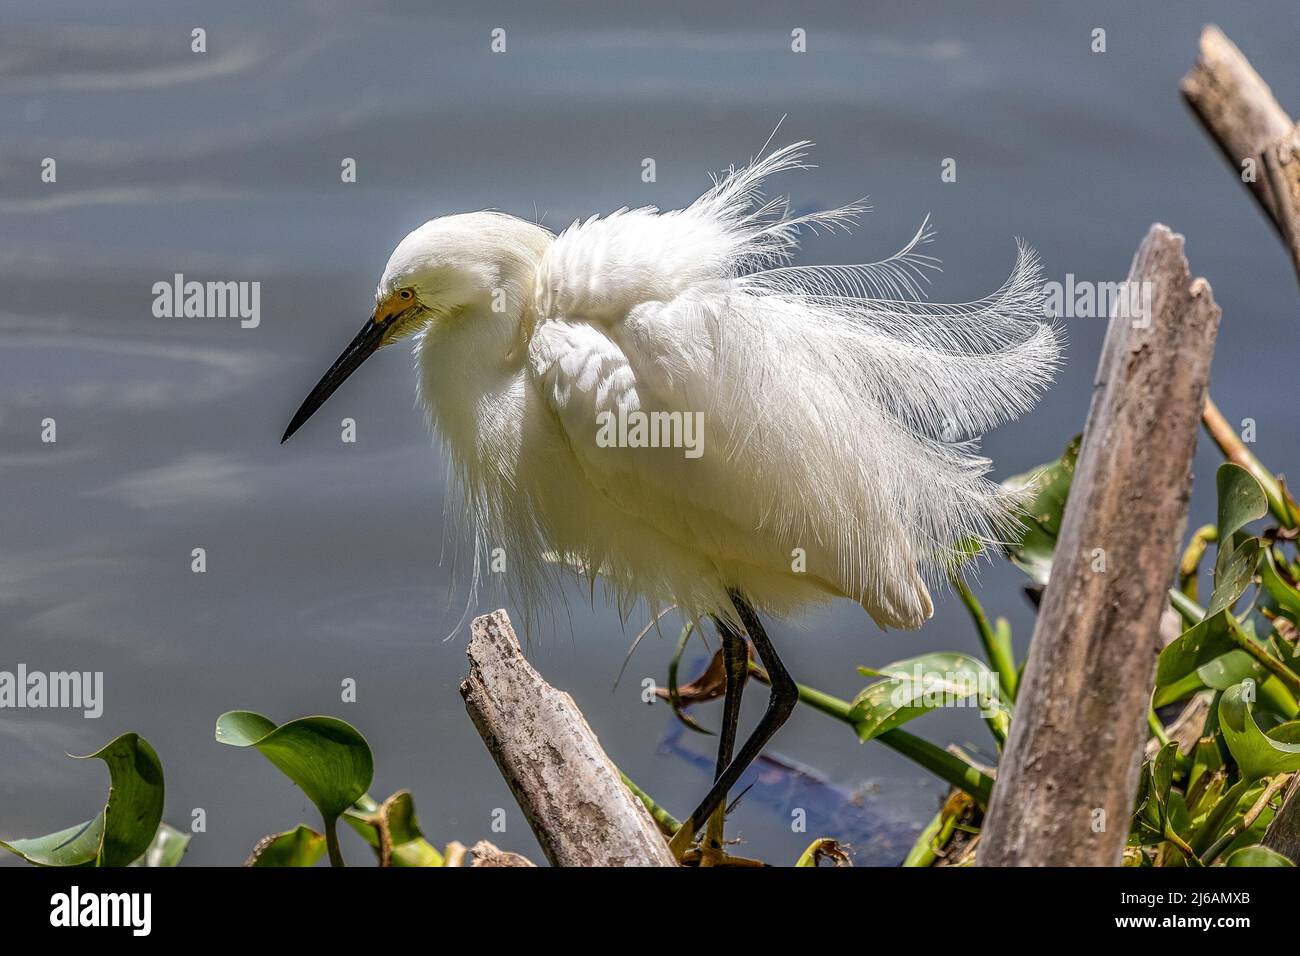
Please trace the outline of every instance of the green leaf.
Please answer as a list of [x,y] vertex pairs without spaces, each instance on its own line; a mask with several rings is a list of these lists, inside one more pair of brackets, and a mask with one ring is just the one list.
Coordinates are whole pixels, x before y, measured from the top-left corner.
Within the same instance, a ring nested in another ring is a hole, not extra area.
[[416,818],[412,797],[408,791],[402,790],[391,795],[381,806],[366,794],[344,813],[343,818],[375,851],[382,866],[384,862],[383,849],[386,841],[391,853],[390,865],[400,867],[414,867],[443,866],[443,855],[425,839]]
[[1152,707],[1157,710],[1168,705],[1185,699],[1207,687],[1198,675],[1199,671],[1195,668],[1193,672],[1167,685],[1158,685],[1152,701]]
[[86,822],[42,837],[1,842],[1,846],[24,858],[27,862],[43,866],[71,867],[94,866],[103,833],[103,815]]
[[1264,492],[1258,481],[1244,468],[1234,463],[1224,462],[1219,468],[1216,474],[1217,506],[1217,522],[1220,550],[1231,547],[1232,536],[1252,521],[1259,519],[1268,513],[1268,503]]
[[1010,710],[1000,697],[997,676],[981,661],[960,653],[938,652],[892,663],[877,669],[860,667],[859,672],[866,676],[879,676],[885,678],[864,688],[853,700],[849,716],[861,741],[867,741],[897,727],[937,707],[950,706],[979,706],[982,715],[1005,733],[1010,721]]
[[1235,650],[1218,657],[1198,667],[1196,673],[1200,681],[1207,687],[1217,690],[1225,690],[1247,679],[1262,680],[1266,674],[1265,669],[1245,651]]
[[1247,538],[1238,545],[1227,558],[1220,561],[1216,568],[1214,590],[1206,610],[1206,617],[1212,616],[1220,610],[1230,610],[1246,591],[1253,579],[1260,557],[1260,540],[1256,538]]
[[1283,578],[1278,569],[1271,548],[1262,548],[1263,560],[1259,566],[1261,581],[1265,597],[1264,601],[1274,612],[1285,615],[1294,623],[1300,624],[1300,592]]
[[98,816],[86,822],[46,836],[0,843],[32,864],[48,866],[127,866],[146,852],[153,840],[161,820],[164,797],[162,765],[149,743],[134,733],[125,733],[97,752],[77,759],[101,759],[109,766],[110,788],[107,804]]
[[1226,858],[1224,865],[1230,867],[1294,867],[1294,863],[1282,854],[1262,845],[1258,844],[1250,846],[1242,847],[1234,851]]
[[191,836],[163,823],[159,827],[152,842],[143,854],[130,865],[139,867],[166,868],[178,866],[191,840]]
[[1178,749],[1177,743],[1172,742],[1162,747],[1153,759],[1143,763],[1138,805],[1134,815],[1134,827],[1141,841],[1149,844],[1163,842],[1170,817],[1169,800]]
[[1076,465],[1082,436],[1075,436],[1067,445],[1061,457],[1026,473],[1010,477],[1001,484],[1005,490],[1028,495],[1024,500],[1025,514],[1021,527],[1007,546],[1007,556],[1037,583],[1046,584],[1049,577],[1060,527]]
[[1278,725],[1267,731],[1267,735],[1270,739],[1287,744],[1300,744],[1300,720],[1292,720]]
[[1156,687],[1167,687],[1194,672],[1199,668],[1236,649],[1230,630],[1236,623],[1230,612],[1220,611],[1190,628],[1161,651],[1158,658],[1156,677]]
[[333,717],[314,716],[297,719],[279,726],[260,714],[244,711],[232,711],[218,717],[215,736],[219,742],[239,747],[254,747],[299,786],[318,809],[328,826],[365,793],[373,778],[373,757],[365,738],[348,723]]
[[326,842],[324,836],[301,823],[293,830],[264,837],[254,848],[244,866],[253,867],[312,867],[326,854]]
[[1199,854],[1206,853],[1217,838],[1240,817],[1250,805],[1242,806],[1243,801],[1253,801],[1258,795],[1258,789],[1250,779],[1240,779],[1225,790],[1220,790],[1226,782],[1226,777],[1216,777],[1215,784],[1201,801],[1201,805],[1208,805],[1218,791],[1217,797],[1202,818],[1191,843],[1193,850]]
[[103,812],[103,834],[98,859],[99,866],[125,866],[134,861],[149,847],[161,821],[164,798],[163,772],[159,758],[149,743],[134,732],[119,737],[97,752],[80,759],[100,758],[109,766],[111,784],[108,802]]
[[1256,780],[1277,774],[1300,770],[1300,745],[1277,740],[1266,734],[1258,727],[1251,712],[1254,692],[1254,682],[1244,682],[1224,692],[1219,703],[1219,723],[1226,743],[1241,772],[1243,779]]

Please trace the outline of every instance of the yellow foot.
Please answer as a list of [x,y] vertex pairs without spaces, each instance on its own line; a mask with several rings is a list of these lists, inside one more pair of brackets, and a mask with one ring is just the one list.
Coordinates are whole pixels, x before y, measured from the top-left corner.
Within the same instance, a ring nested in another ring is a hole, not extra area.
[[679,864],[687,864],[687,855],[691,852],[694,841],[694,834],[690,832],[690,827],[686,824],[682,824],[669,842],[669,849]]
[[723,842],[706,832],[697,845],[693,837],[687,835],[687,827],[682,826],[670,842],[670,849],[680,865],[705,867],[720,866],[766,866],[762,861],[728,854],[724,848]]
[[706,839],[699,847],[699,867],[760,867],[765,865],[762,861],[728,854],[722,845]]

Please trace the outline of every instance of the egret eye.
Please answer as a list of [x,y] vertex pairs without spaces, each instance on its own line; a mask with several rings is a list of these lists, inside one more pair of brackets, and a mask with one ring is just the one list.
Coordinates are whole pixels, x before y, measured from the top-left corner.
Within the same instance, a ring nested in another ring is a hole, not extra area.
[[402,289],[399,293],[399,297],[404,300],[410,300],[413,296],[413,292],[409,289]]

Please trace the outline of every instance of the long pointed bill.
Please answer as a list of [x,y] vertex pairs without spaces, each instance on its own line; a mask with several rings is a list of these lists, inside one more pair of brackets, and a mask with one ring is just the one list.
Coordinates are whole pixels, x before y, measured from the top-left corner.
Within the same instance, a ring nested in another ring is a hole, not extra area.
[[380,322],[368,319],[362,329],[316,385],[293,416],[281,440],[281,444],[288,440],[325,402],[340,385],[373,353],[382,345],[385,333],[397,316],[393,316]]

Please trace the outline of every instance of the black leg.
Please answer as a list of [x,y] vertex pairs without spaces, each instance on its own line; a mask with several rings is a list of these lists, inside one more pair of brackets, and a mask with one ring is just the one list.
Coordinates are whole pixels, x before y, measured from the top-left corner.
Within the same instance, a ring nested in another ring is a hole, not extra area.
[[[740,594],[732,592],[731,597],[740,618],[770,678],[771,688],[768,705],[758,725],[741,748],[740,752],[719,775],[708,794],[683,825],[692,838],[705,823],[713,812],[726,798],[728,792],[774,734],[788,719],[798,700],[797,687],[781,661],[751,606]],[[682,841],[674,838],[674,845],[680,845]]]
[[722,723],[715,769],[715,780],[721,777],[732,760],[738,724],[742,696],[748,673],[748,649],[743,635],[724,619],[716,619],[722,647],[724,670],[726,676]]

